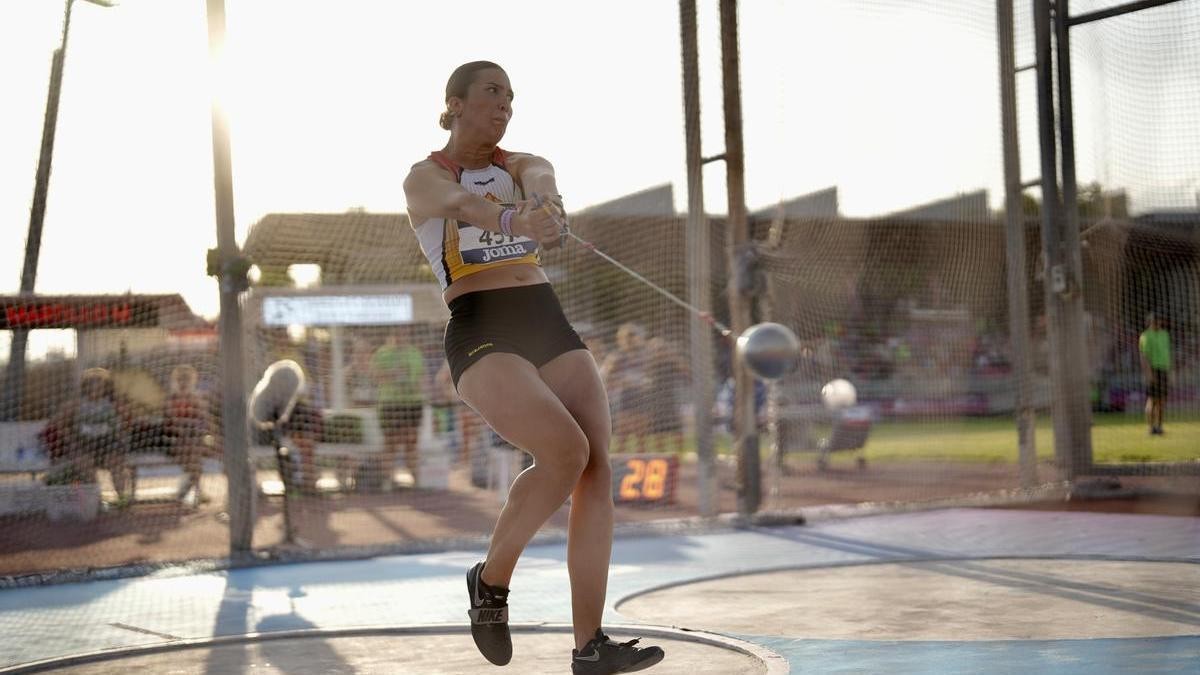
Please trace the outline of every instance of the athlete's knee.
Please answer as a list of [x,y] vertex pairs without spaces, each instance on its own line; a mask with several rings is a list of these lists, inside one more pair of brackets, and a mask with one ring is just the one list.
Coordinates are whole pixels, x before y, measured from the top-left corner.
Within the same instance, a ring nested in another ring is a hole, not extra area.
[[604,487],[606,493],[611,492],[612,473],[611,466],[609,462],[602,453],[593,453],[590,457],[588,462],[581,475],[580,481],[584,483],[596,484]]
[[581,430],[577,435],[574,435],[571,442],[565,459],[568,461],[571,472],[577,479],[588,466],[590,454],[590,446],[587,438]]
[[573,481],[578,479],[587,466],[590,452],[587,438],[580,429],[576,428],[570,431],[564,431],[556,442],[555,447],[542,454],[538,461],[546,467],[561,474],[563,478]]

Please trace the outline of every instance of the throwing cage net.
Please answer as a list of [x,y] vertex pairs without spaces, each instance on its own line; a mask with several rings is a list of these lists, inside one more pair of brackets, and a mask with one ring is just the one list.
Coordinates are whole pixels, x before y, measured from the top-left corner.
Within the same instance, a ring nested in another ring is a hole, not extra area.
[[[750,478],[737,449],[733,342],[705,324],[698,342],[691,331],[700,306],[728,326],[731,301],[746,303],[753,321],[785,324],[801,341],[795,370],[752,391],[761,487],[760,511],[798,513],[818,506],[888,503],[902,508],[1008,495],[1022,486],[1016,421],[1019,386],[1010,316],[996,9],[994,3],[862,2],[747,3],[740,8],[740,64],[749,244],[733,250],[727,213],[725,162],[704,164],[705,216],[687,218],[678,13],[661,7],[631,28],[628,40],[658,45],[638,57],[645,83],[633,77],[601,128],[558,130],[550,102],[522,104],[551,77],[559,100],[594,100],[577,73],[623,74],[586,45],[595,37],[577,22],[561,36],[578,42],[571,68],[517,47],[497,55],[519,93],[506,149],[542,154],[555,163],[574,237],[543,253],[542,266],[604,377],[613,423],[611,454],[618,525],[735,512]],[[280,434],[250,424],[248,453],[256,505],[252,548],[281,555],[332,556],[480,544],[492,528],[513,477],[530,462],[456,398],[441,345],[448,312],[400,203],[347,211],[310,209],[274,185],[247,227],[240,248],[257,270],[242,305],[246,395],[271,363],[291,359],[304,373],[305,386]],[[2,426],[0,573],[20,583],[92,568],[220,559],[229,553],[222,413],[221,349],[215,320],[195,317],[179,295],[123,296],[114,288],[95,295],[2,300],[10,331],[69,327],[79,335],[75,353],[27,355],[22,372],[6,369],[5,392],[21,377],[20,402]],[[1187,0],[1071,28],[1082,267],[1094,464],[1123,467],[1128,484],[1180,490],[1200,446],[1200,214],[1200,3]],[[1053,434],[1042,224],[1034,72],[1016,73],[1022,207],[1032,406],[1036,414],[1033,494],[1060,479]],[[235,127],[234,152],[248,146],[237,194],[273,185],[255,139],[286,133],[289,114],[306,121],[308,136],[358,133],[352,123],[321,129],[339,106],[295,104],[316,92],[283,77],[252,101],[262,113]],[[407,166],[445,141],[434,126],[450,61],[432,76],[409,76],[413,54],[355,53],[370,62],[408,62],[387,75],[410,96],[432,101],[426,130],[405,141],[380,117],[360,122],[403,160],[387,165],[394,196]],[[714,158],[724,147],[717,3],[700,6],[698,60],[702,155]],[[1171,338],[1163,436],[1148,433],[1141,339],[1149,312],[1160,318]],[[253,47],[254,9],[230,0],[230,35],[251,74],[287,68],[276,53],[301,53],[305,40]],[[1031,6],[1015,6],[1017,66],[1034,62]],[[358,160],[337,153],[311,180],[288,173],[306,191],[353,169]],[[822,387],[835,378],[852,383],[853,399],[823,400]],[[449,23],[451,11],[411,17],[412,29]],[[551,518],[543,533],[555,537],[566,528],[566,507]],[[1099,3],[1074,2],[1073,16],[1100,9]],[[689,222],[702,245],[689,252]],[[108,424],[104,443],[86,437]],[[613,20],[594,8],[595,25]]]

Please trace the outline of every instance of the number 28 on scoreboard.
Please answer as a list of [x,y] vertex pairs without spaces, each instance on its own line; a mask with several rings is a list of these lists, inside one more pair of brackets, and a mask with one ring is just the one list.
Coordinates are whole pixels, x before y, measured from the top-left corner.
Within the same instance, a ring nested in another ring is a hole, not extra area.
[[674,502],[678,471],[678,457],[674,455],[637,454],[611,456],[613,487],[614,502],[657,503],[669,504]]

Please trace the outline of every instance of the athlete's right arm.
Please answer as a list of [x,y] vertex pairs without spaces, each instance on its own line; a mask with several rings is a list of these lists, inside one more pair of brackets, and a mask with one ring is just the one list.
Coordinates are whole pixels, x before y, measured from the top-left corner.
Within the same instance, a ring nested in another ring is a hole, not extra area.
[[499,217],[503,207],[469,191],[455,181],[447,171],[427,159],[413,166],[403,185],[410,214],[420,214],[421,219],[434,218],[447,218],[472,224],[483,229],[499,231]]
[[[500,231],[499,217],[504,207],[471,192],[455,181],[450,173],[433,162],[426,160],[413,166],[403,185],[410,214],[416,219],[447,218],[471,224],[486,230]],[[512,231],[518,235],[528,237],[544,245],[558,243],[559,227],[552,214],[546,209],[523,209],[512,218]]]

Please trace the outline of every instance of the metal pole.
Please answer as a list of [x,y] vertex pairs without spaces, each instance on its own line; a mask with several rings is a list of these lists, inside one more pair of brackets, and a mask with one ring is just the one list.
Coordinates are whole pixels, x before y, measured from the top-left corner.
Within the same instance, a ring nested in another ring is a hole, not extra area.
[[1121,5],[1106,8],[1074,17],[1069,17],[1064,5],[1063,15],[1069,28],[1078,25],[1109,18],[1129,13],[1139,11],[1179,1],[1180,0],[1139,0]]
[[220,344],[223,391],[222,404],[225,470],[228,483],[228,511],[230,530],[230,550],[234,557],[251,549],[253,525],[253,479],[247,451],[247,426],[244,378],[245,374],[239,295],[246,286],[245,269],[238,264],[240,256],[235,237],[235,227],[230,144],[228,122],[220,99],[219,88],[223,74],[220,61],[224,46],[226,30],[224,0],[207,0],[208,38],[215,87],[211,105],[215,203],[220,269],[218,278],[220,297]]
[[330,405],[337,410],[343,410],[349,407],[349,398],[347,394],[347,389],[344,345],[345,341],[345,336],[341,326],[330,326],[330,336],[332,368],[331,372],[333,385],[330,394]]
[[[40,254],[45,209],[55,140],[63,71],[68,40],[73,0],[66,0],[60,46],[53,53],[39,158],[36,170],[34,192],[31,207],[20,286],[20,296],[33,295]],[[7,367],[3,404],[0,408],[0,420],[19,420],[24,392],[25,366],[29,329],[13,329],[10,347],[10,355]]]
[[1039,141],[1041,153],[1042,214],[1042,248],[1045,270],[1047,330],[1055,452],[1055,457],[1061,480],[1074,480],[1072,456],[1074,441],[1067,415],[1071,393],[1068,386],[1069,360],[1066,325],[1062,303],[1063,294],[1068,292],[1067,273],[1063,259],[1062,233],[1063,211],[1059,196],[1053,69],[1051,42],[1052,28],[1050,0],[1033,0],[1037,80]]
[[[750,299],[741,294],[752,285],[740,275],[750,272],[739,261],[750,245],[744,193],[744,160],[740,90],[737,11],[737,0],[720,0],[720,15],[725,129],[725,156],[727,175],[728,213],[728,256],[731,279],[729,294],[732,333],[736,338],[751,324]],[[735,355],[733,368],[735,376],[734,428],[735,448],[738,459],[738,493],[739,513],[749,515],[757,511],[761,501],[761,477],[756,418],[754,407],[754,379],[746,368],[742,367]]]
[[[682,59],[688,204],[685,238],[688,262],[689,298],[691,304],[701,312],[711,313],[710,290],[710,239],[709,222],[704,211],[700,117],[698,47],[695,0],[680,0],[681,52]],[[714,394],[712,355],[712,336],[709,325],[695,314],[690,313],[690,329],[691,377],[694,409],[693,414],[697,453],[699,510],[701,516],[714,516],[717,512],[717,482],[711,417]]]
[[1018,435],[1019,481],[1022,488],[1033,488],[1037,483],[1035,423],[1036,417],[1033,400],[1032,364],[1029,334],[1029,312],[1026,270],[1026,244],[1023,213],[1015,81],[1016,75],[1012,0],[997,0],[997,9],[1002,117],[1002,135],[1006,201],[1005,214],[1006,218],[1007,280],[1010,342],[1012,347],[1015,384],[1015,413]]
[[1059,127],[1061,154],[1063,225],[1059,263],[1064,267],[1067,287],[1060,295],[1065,364],[1064,383],[1068,396],[1063,402],[1071,439],[1071,475],[1076,476],[1086,472],[1092,463],[1090,391],[1091,382],[1088,368],[1082,264],[1073,131],[1073,100],[1071,78],[1069,0],[1057,0],[1054,15],[1057,42],[1055,51],[1058,69]]

